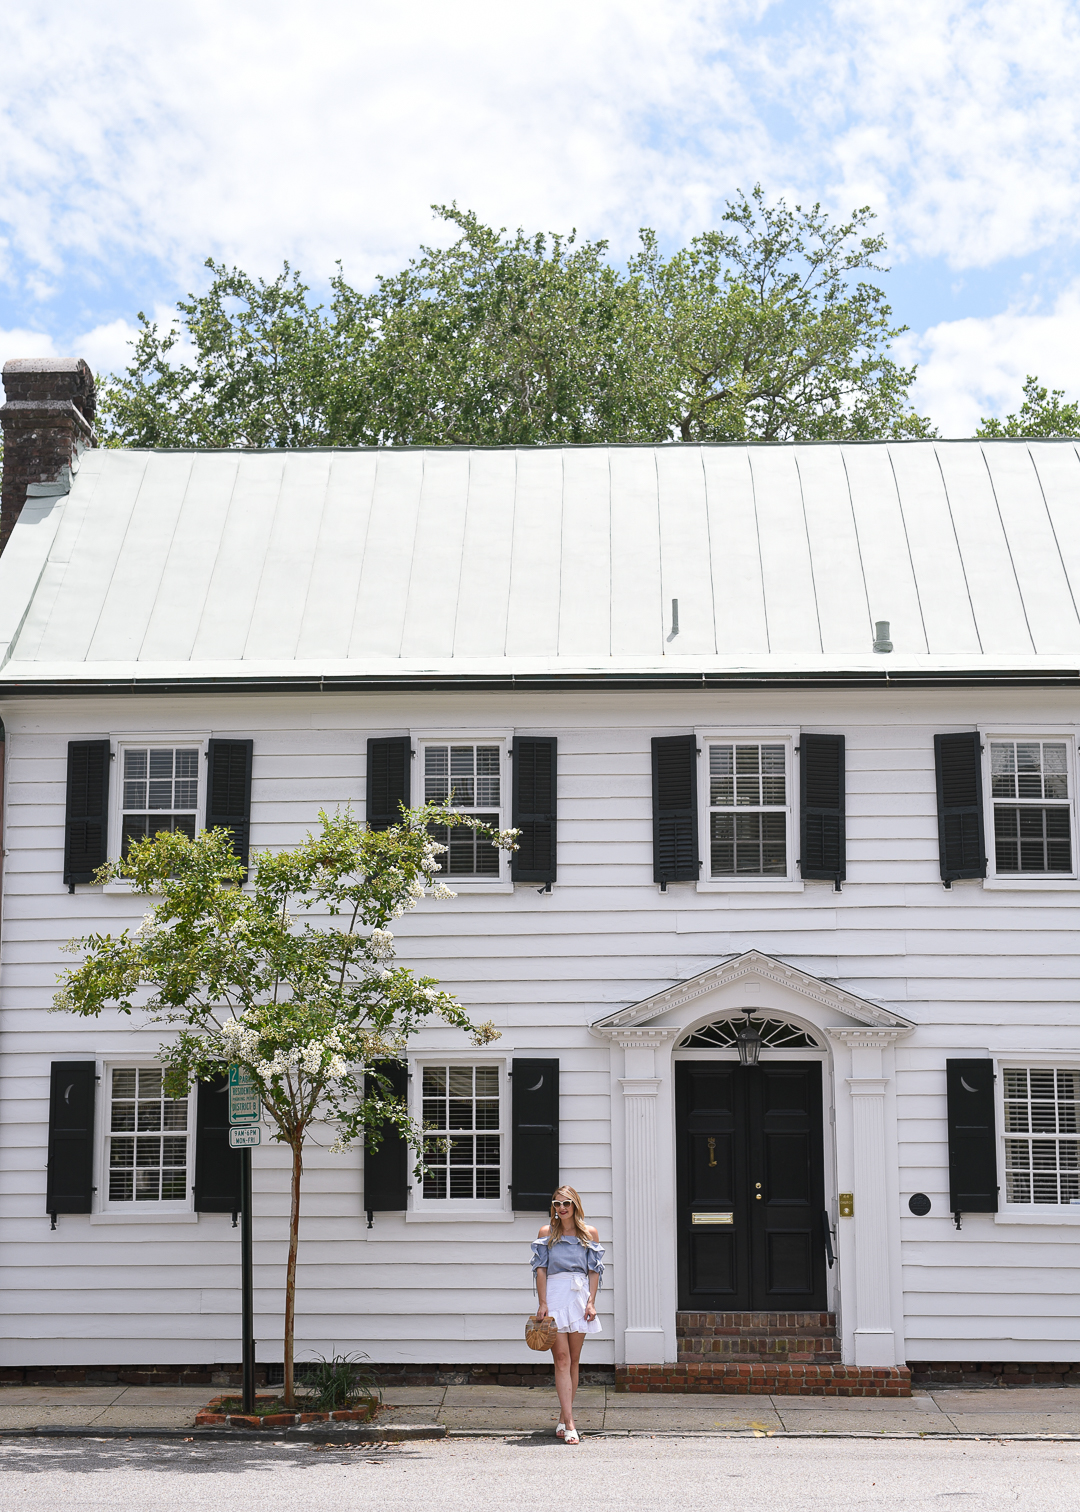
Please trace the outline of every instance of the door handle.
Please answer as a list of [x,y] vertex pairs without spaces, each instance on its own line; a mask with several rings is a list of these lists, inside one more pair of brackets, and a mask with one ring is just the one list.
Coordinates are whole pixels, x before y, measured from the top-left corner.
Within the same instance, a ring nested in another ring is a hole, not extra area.
[[715,1152],[715,1148],[716,1142],[715,1137],[708,1137],[707,1143],[709,1154],[708,1167],[716,1167],[717,1164]]

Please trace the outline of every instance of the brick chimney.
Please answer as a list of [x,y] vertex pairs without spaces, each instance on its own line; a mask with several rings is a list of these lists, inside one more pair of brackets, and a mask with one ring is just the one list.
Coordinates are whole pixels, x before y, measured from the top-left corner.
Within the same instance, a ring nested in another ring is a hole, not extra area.
[[0,409],[4,448],[2,500],[0,504],[0,552],[4,547],[28,497],[61,494],[69,491],[73,466],[84,449],[97,445],[93,424],[96,402],[93,374],[84,360],[71,358],[13,359],[3,366],[3,382],[7,401]]

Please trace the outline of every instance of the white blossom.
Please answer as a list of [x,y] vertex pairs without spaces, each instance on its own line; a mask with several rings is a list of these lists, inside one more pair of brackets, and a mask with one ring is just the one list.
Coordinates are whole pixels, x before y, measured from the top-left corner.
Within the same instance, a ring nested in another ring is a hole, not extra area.
[[393,932],[375,927],[370,934],[369,941],[373,955],[378,959],[388,959],[393,957],[395,948]]
[[456,892],[444,883],[438,881],[433,890],[433,896],[439,899],[443,899],[456,897]]

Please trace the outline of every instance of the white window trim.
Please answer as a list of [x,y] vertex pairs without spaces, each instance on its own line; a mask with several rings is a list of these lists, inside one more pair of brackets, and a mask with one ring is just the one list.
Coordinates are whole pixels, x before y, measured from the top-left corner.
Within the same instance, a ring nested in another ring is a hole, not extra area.
[[[700,893],[801,893],[805,886],[796,869],[798,828],[795,751],[800,735],[799,730],[786,726],[776,728],[763,724],[750,727],[726,728],[712,726],[695,728],[694,733],[701,754],[698,758],[699,848],[702,863],[696,890]],[[785,744],[787,752],[787,875],[775,878],[710,878],[709,873],[710,861],[709,744],[730,742]]]
[[186,1199],[183,1203],[176,1201],[110,1205],[108,1195],[107,1141],[111,1131],[111,1073],[113,1069],[164,1069],[154,1057],[122,1056],[98,1062],[98,1094],[96,1098],[94,1163],[96,1189],[90,1222],[99,1224],[168,1223],[197,1221],[199,1216],[194,1210],[193,1200],[195,1150],[195,1105],[197,1093],[194,1084],[188,1094],[188,1154]]
[[[1029,725],[1017,726],[977,726],[982,746],[982,768],[987,875],[983,882],[983,889],[993,891],[1080,891],[1080,872],[1077,868],[1078,823],[1077,818],[1077,763],[1075,730],[1060,730],[1041,731]],[[1063,741],[1067,747],[1066,760],[1070,794],[1069,806],[1073,871],[1068,874],[1026,876],[1012,873],[997,875],[994,821],[994,802],[991,779],[991,742],[995,740],[1018,740]]]
[[499,1070],[500,1134],[500,1199],[423,1199],[421,1184],[411,1172],[416,1153],[410,1149],[409,1202],[405,1217],[406,1223],[427,1222],[445,1223],[467,1221],[479,1217],[496,1222],[514,1222],[515,1215],[511,1207],[510,1178],[511,1150],[509,1055],[485,1055],[482,1051],[442,1052],[433,1050],[409,1056],[408,1104],[410,1116],[420,1123],[422,1119],[422,1080],[424,1065],[495,1065]]
[[[510,753],[514,732],[508,728],[493,729],[470,725],[463,728],[413,729],[409,734],[414,770],[411,786],[414,805],[424,803],[424,746],[436,744],[498,745],[500,749],[500,828],[509,828],[512,808],[511,789],[512,774]],[[499,874],[497,878],[455,878],[440,874],[439,879],[456,894],[512,894],[516,888],[511,876],[511,852],[499,850]]]
[[1069,1206],[1045,1204],[1009,1204],[1006,1200],[1005,1157],[1005,1124],[1004,1069],[1049,1068],[1067,1070],[1080,1069],[1080,1052],[1074,1050],[1058,1052],[1024,1052],[993,1056],[995,1083],[995,1113],[999,1199],[998,1212],[993,1215],[995,1224],[1027,1226],[1080,1226],[1080,1204]]
[[[207,757],[210,732],[181,732],[127,733],[110,736],[111,756],[110,760],[108,818],[108,852],[110,862],[120,860],[123,807],[123,750],[128,747],[155,746],[174,748],[181,746],[198,748],[199,783],[196,813],[196,834],[205,827],[207,788]],[[115,879],[104,885],[104,893],[130,894],[133,884],[127,879]]]

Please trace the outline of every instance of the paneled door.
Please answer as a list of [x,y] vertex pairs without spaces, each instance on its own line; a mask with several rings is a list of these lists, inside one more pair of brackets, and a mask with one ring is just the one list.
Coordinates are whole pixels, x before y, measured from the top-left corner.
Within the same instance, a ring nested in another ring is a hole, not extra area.
[[819,1061],[769,1061],[752,1068],[730,1061],[676,1062],[677,1200],[680,1311],[814,1311],[826,1308],[826,1271],[823,1228],[824,1188],[821,1068]]

